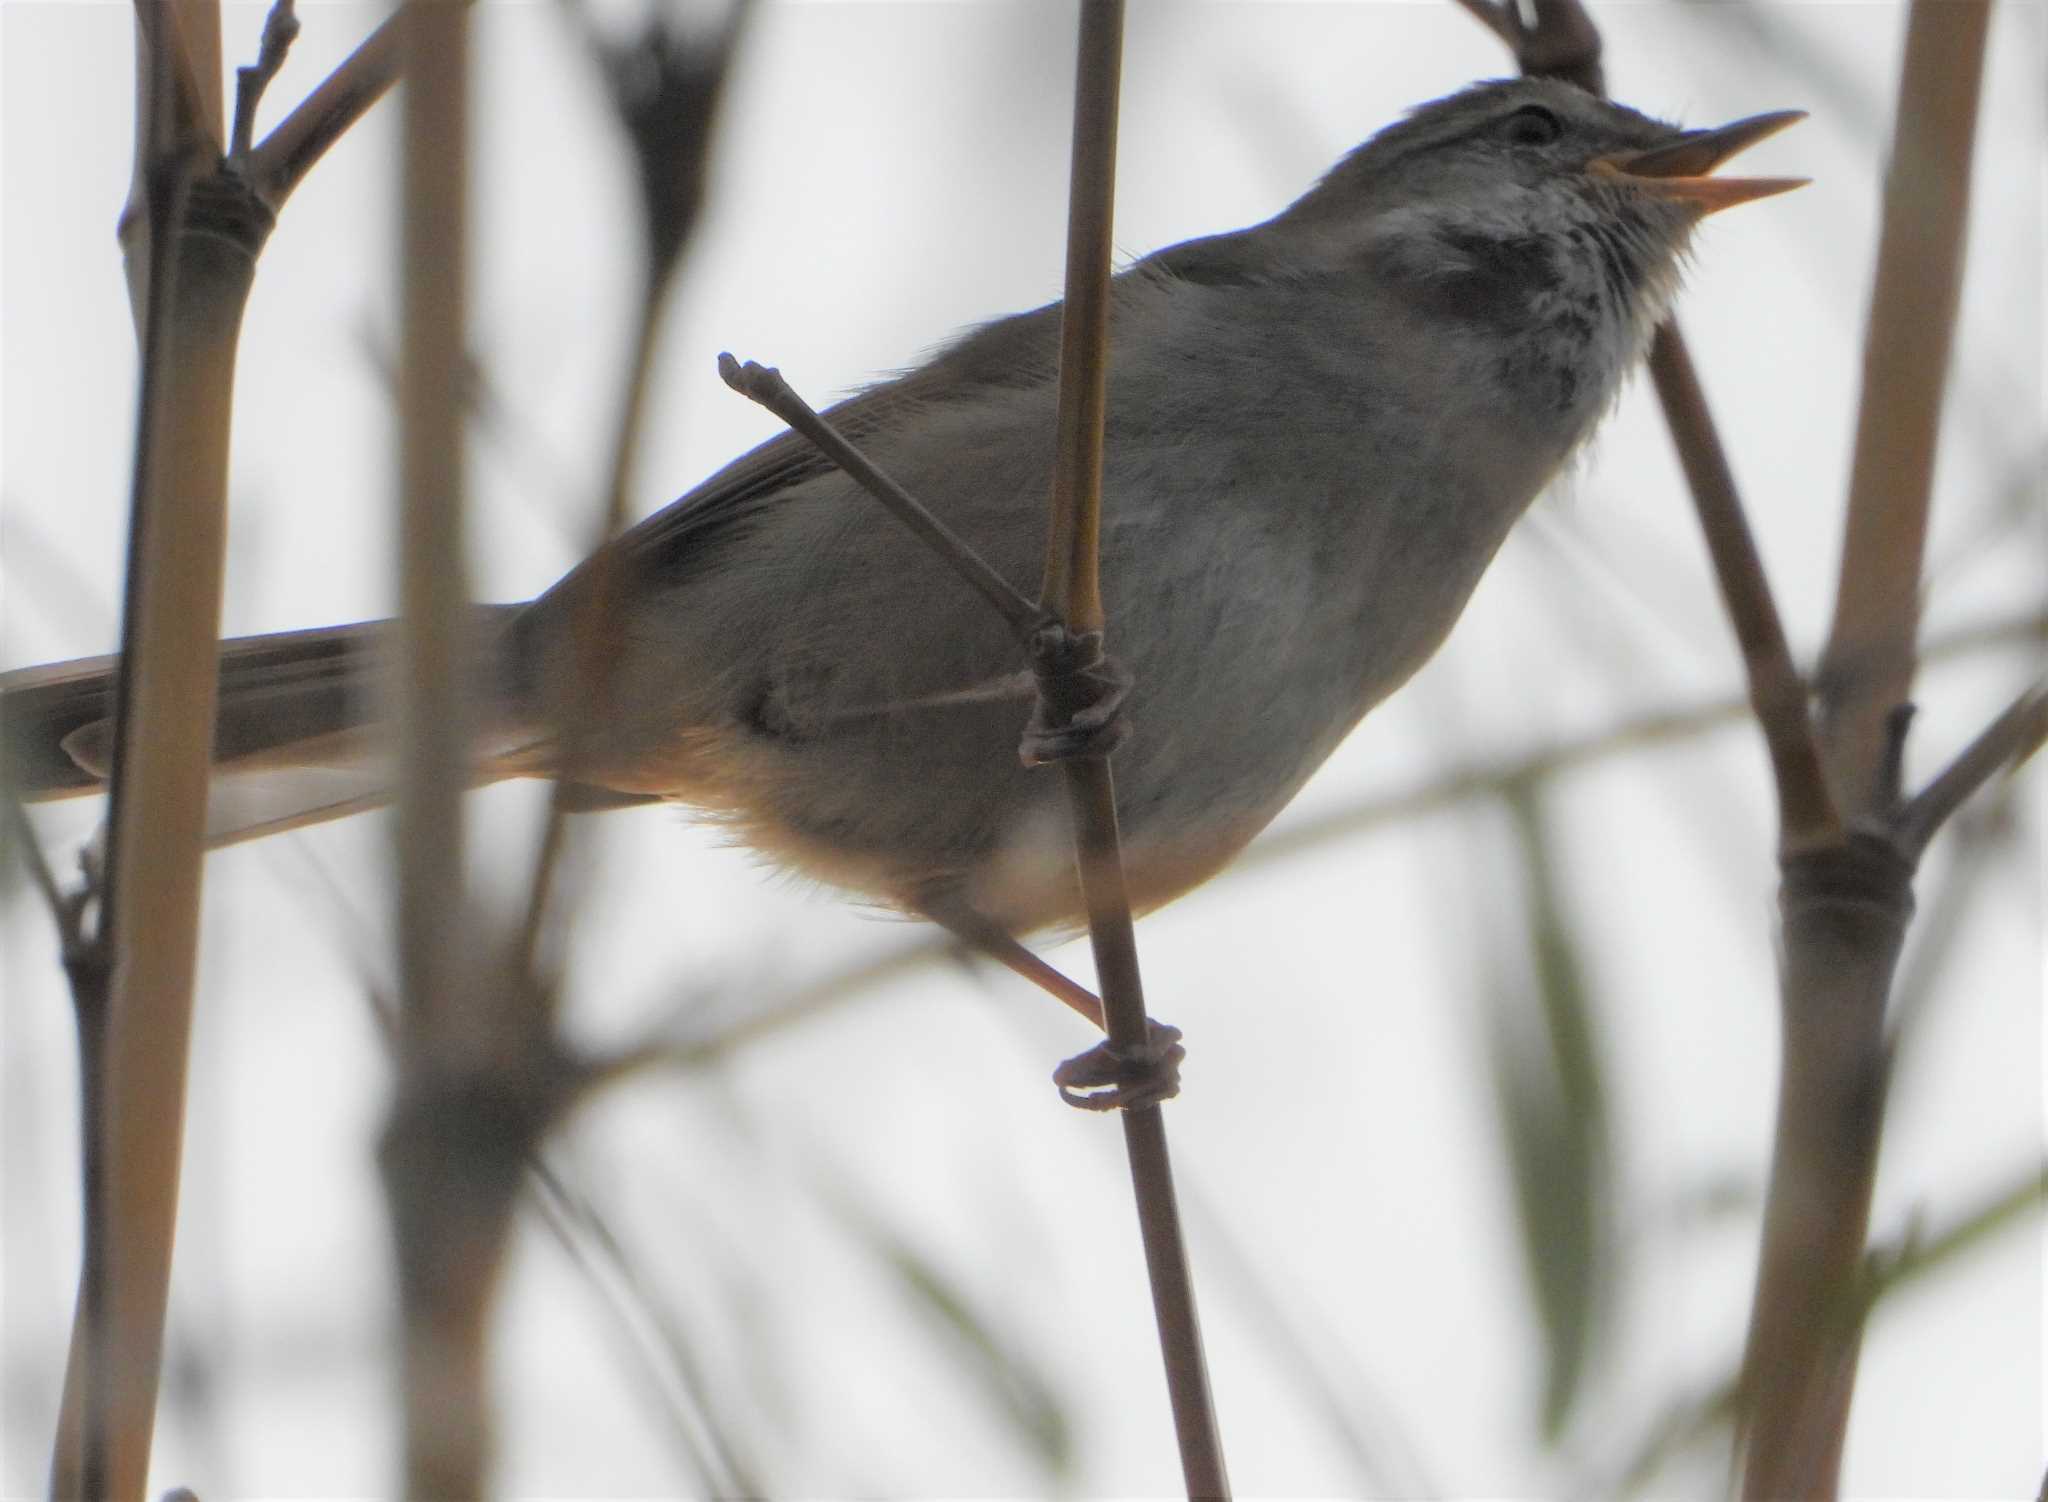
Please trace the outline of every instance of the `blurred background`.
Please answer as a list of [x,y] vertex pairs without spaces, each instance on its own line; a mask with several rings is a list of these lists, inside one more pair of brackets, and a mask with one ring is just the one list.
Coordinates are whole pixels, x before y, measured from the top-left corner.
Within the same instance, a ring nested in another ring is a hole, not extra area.
[[[1152,1011],[1187,1030],[1186,1092],[1168,1109],[1227,1450],[1242,1495],[1711,1495],[1727,1463],[1710,1414],[1742,1348],[1775,1089],[1772,815],[1760,740],[1735,714],[1737,660],[1654,401],[1638,379],[1592,450],[1516,531],[1442,656],[1361,729],[1233,871],[1139,926]],[[1022,981],[961,962],[927,932],[778,875],[674,810],[580,821],[565,1025],[594,1050],[662,1042],[667,1057],[597,1096],[556,1138],[504,1286],[497,1360],[508,1495],[1163,1495],[1179,1484],[1118,1131],[1059,1105],[1048,1072],[1091,1039]],[[666,336],[633,497],[649,512],[776,428],[715,378],[718,350],[775,363],[815,402],[912,363],[960,327],[1059,295],[1074,6],[1035,0],[782,0],[754,17],[720,120],[712,195]],[[217,1496],[375,1494],[395,1476],[390,1249],[372,1156],[390,1084],[371,999],[391,994],[388,819],[373,815],[223,852],[210,859],[181,1231],[154,1482]],[[1710,223],[1680,307],[1799,653],[1811,656],[1828,621],[1903,6],[1650,2],[1594,6],[1617,99],[1695,125],[1793,106],[1814,117],[1756,153],[1756,172],[1812,175],[1813,187]],[[126,191],[133,130],[129,7],[9,0],[0,7],[0,667],[110,651],[116,638],[136,359],[114,224]],[[473,578],[485,599],[530,597],[582,555],[595,525],[635,299],[631,171],[582,43],[551,4],[478,4]],[[240,365],[227,633],[373,618],[393,609],[396,109],[388,100],[332,152],[288,205],[260,265]],[[1995,13],[1962,317],[1937,486],[1913,780],[1937,768],[2038,669],[2048,565],[2042,498],[2043,11],[2017,3]],[[1125,255],[1266,218],[1401,110],[1512,66],[1494,39],[1449,3],[1134,3],[1127,37],[1116,234]],[[2038,1182],[2044,1138],[2039,772],[1942,839],[1925,867],[1899,1002],[1908,1014],[1872,1234],[1907,1252]],[[2044,1464],[2044,1240],[2030,1214],[1903,1280],[1869,1330],[1844,1487],[1880,1497],[2031,1496]],[[46,913],[17,881],[6,892],[0,1047],[0,1495],[41,1492],[77,1262],[76,1074],[69,1006]],[[505,913],[521,901],[545,790],[505,785],[469,801],[476,883]],[[264,119],[274,120],[382,20],[381,6],[314,3]],[[86,801],[37,812],[51,849],[67,862],[99,811]],[[264,7],[228,5],[225,57],[253,58]],[[1085,976],[1085,943],[1051,955]]]

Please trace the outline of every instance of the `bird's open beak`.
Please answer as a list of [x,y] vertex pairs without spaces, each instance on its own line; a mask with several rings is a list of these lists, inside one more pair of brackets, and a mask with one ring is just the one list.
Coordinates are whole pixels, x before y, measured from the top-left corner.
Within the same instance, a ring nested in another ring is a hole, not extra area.
[[1638,189],[1695,206],[1704,214],[1806,185],[1809,178],[1717,178],[1710,175],[1715,168],[1744,149],[1806,117],[1804,111],[1792,110],[1755,115],[1715,129],[1688,131],[1666,145],[1595,159],[1589,171],[1622,178]]

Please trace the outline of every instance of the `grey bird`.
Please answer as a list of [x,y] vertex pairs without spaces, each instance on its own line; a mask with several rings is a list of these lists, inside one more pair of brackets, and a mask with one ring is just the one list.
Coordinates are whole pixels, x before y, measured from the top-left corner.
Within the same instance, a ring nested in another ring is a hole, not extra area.
[[[1116,277],[1111,314],[1102,565],[1111,650],[1130,670],[1129,737],[1114,762],[1129,881],[1140,906],[1159,905],[1214,874],[1272,819],[1353,727],[1436,651],[1513,523],[1595,427],[1668,306],[1693,229],[1711,211],[1797,186],[1798,180],[1710,177],[1725,158],[1800,117],[1783,111],[1708,130],[1681,130],[1552,80],[1481,83],[1418,109],[1359,148],[1271,221],[1158,251]],[[564,769],[564,725],[578,725],[576,776],[586,805],[661,799],[702,809],[770,859],[897,908],[1013,934],[1078,918],[1059,779],[1019,764],[1032,690],[1011,631],[961,580],[794,433],[745,455],[602,550],[612,599],[599,704],[575,632],[596,571],[589,561],[533,602],[480,610],[478,777],[550,776]],[[832,408],[832,421],[1021,589],[1042,566],[1061,308],[1056,304],[979,327],[913,370]],[[228,768],[361,768],[376,756],[372,688],[383,627],[373,623],[224,643],[216,755]],[[16,672],[1,678],[9,775],[30,800],[90,792],[105,763],[112,679],[106,659]],[[373,770],[356,791],[298,807],[281,824],[345,812],[378,799]]]

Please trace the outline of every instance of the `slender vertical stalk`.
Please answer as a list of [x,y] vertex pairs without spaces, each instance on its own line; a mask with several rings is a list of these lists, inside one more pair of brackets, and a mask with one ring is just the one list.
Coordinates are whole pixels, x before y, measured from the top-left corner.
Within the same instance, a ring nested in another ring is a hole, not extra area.
[[[1100,632],[1105,624],[1099,577],[1100,483],[1106,405],[1112,216],[1123,11],[1121,0],[1083,0],[1077,68],[1055,470],[1042,605],[1078,633]],[[1191,1497],[1226,1497],[1229,1492],[1160,1111],[1155,1104],[1121,1113],[1187,1491]],[[1110,763],[1099,756],[1062,761],[1074,826],[1078,866],[1110,1042],[1122,1050],[1145,1046],[1150,1032],[1123,869]]]
[[643,253],[638,312],[627,362],[602,516],[570,621],[577,702],[557,705],[555,782],[518,943],[519,970],[534,973],[541,927],[548,913],[573,786],[591,772],[612,697],[619,615],[624,603],[620,561],[606,545],[624,529],[630,510],[630,486],[649,410],[663,328],[686,250],[698,224],[707,191],[714,122],[733,57],[754,10],[753,0],[736,0],[721,26],[701,38],[680,34],[657,10],[637,40],[610,41],[576,0],[564,0],[565,12],[581,30],[593,60],[605,74],[614,111],[632,154],[641,190]]
[[[1770,748],[1781,819],[1781,1083],[1763,1237],[1738,1401],[1745,1499],[1835,1496],[1860,1344],[1867,1229],[1887,1092],[1885,1014],[1912,906],[1913,867],[1935,826],[1990,776],[2038,747],[2048,716],[2031,689],[1917,800],[1901,802],[1900,774],[1919,619],[1918,597],[1942,398],[1960,287],[1973,141],[1987,32],[1989,0],[1914,0],[1908,22],[1835,617],[1816,685],[1822,724],[1818,738],[1697,379],[1674,329],[1661,330],[1651,363],[1743,652],[1750,696]],[[1578,0],[1538,0],[1532,30],[1513,6],[1461,0],[1515,47],[1526,72],[1551,71],[1542,34],[1599,44]]]
[[1861,1338],[1861,1276],[1886,1097],[1888,1055],[1883,1034],[1884,1009],[1912,908],[1910,864],[1885,838],[1853,834],[1843,843],[1786,858],[1782,890],[1781,1075],[1769,1191],[1738,1404],[1744,1440],[1743,1496],[1756,1502],[1835,1496]]
[[1914,0],[1909,15],[1864,358],[1864,375],[1834,616],[1816,682],[1829,769],[1851,812],[1868,811],[1887,797],[1880,778],[1889,754],[1888,715],[1911,697],[1923,562],[1942,407],[1961,285],[1975,132],[1989,24],[1990,0]]
[[1078,634],[1102,630],[1104,620],[1099,577],[1100,481],[1108,377],[1106,351],[1109,310],[1115,160],[1123,18],[1122,0],[1083,0],[1076,81],[1055,461],[1042,602]]
[[407,77],[402,91],[401,242],[403,340],[399,375],[400,463],[399,590],[403,620],[400,641],[397,919],[406,1042],[415,1052],[438,1044],[461,946],[451,941],[463,905],[463,793],[468,787],[469,726],[461,662],[468,615],[463,518],[467,233],[467,8],[423,0],[402,13]]
[[513,1094],[492,1088],[494,997],[463,962],[476,943],[466,932],[463,810],[469,752],[468,713],[462,682],[469,627],[463,531],[468,202],[468,9],[439,0],[410,0],[399,18],[403,71],[400,253],[402,300],[399,574],[403,619],[399,634],[397,919],[401,992],[397,1089],[381,1157],[396,1252],[401,1315],[405,1495],[418,1499],[486,1496],[492,1433],[486,1366],[488,1319],[518,1177],[506,1159],[524,1150]]
[[175,1228],[200,902],[204,819],[212,734],[234,366],[240,323],[270,215],[246,188],[221,170],[218,16],[211,2],[183,0],[139,13],[138,187],[129,215],[147,231],[129,242],[143,352],[128,561],[115,706],[107,858],[92,951],[74,967],[82,1029],[87,1156],[84,1266],[51,1480],[52,1495],[139,1499],[147,1479]]
[[1835,1496],[1861,1338],[1861,1277],[1887,1090],[1885,1016],[1911,906],[1912,869],[1929,830],[1898,793],[1935,448],[1960,276],[1973,140],[1988,20],[1987,0],[1913,0],[1901,77],[1894,148],[1866,349],[1866,373],[1835,617],[1818,680],[1826,763],[1851,824],[1846,836],[1783,861],[1782,1074],[1769,1194],[1741,1391],[1745,1499]]

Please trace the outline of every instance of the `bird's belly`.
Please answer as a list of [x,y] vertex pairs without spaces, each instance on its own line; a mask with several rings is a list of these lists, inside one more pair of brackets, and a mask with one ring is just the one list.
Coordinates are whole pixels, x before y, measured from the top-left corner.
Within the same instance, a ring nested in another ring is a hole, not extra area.
[[[688,805],[775,865],[908,912],[944,901],[965,901],[1018,932],[1079,923],[1082,916],[1062,774],[1056,766],[1025,768],[1017,752],[1031,702],[1025,699],[920,709],[837,731],[807,734],[750,723],[677,731],[659,756],[639,755],[591,781]],[[1251,789],[1289,780],[1285,768],[1247,765],[1240,753],[1193,776],[1179,754],[1157,755],[1179,743],[1221,745],[1224,728],[1148,694],[1130,744],[1115,756],[1127,880],[1138,911],[1154,909],[1215,875],[1279,811],[1293,787],[1246,802]],[[1161,787],[1162,771],[1179,785]]]

